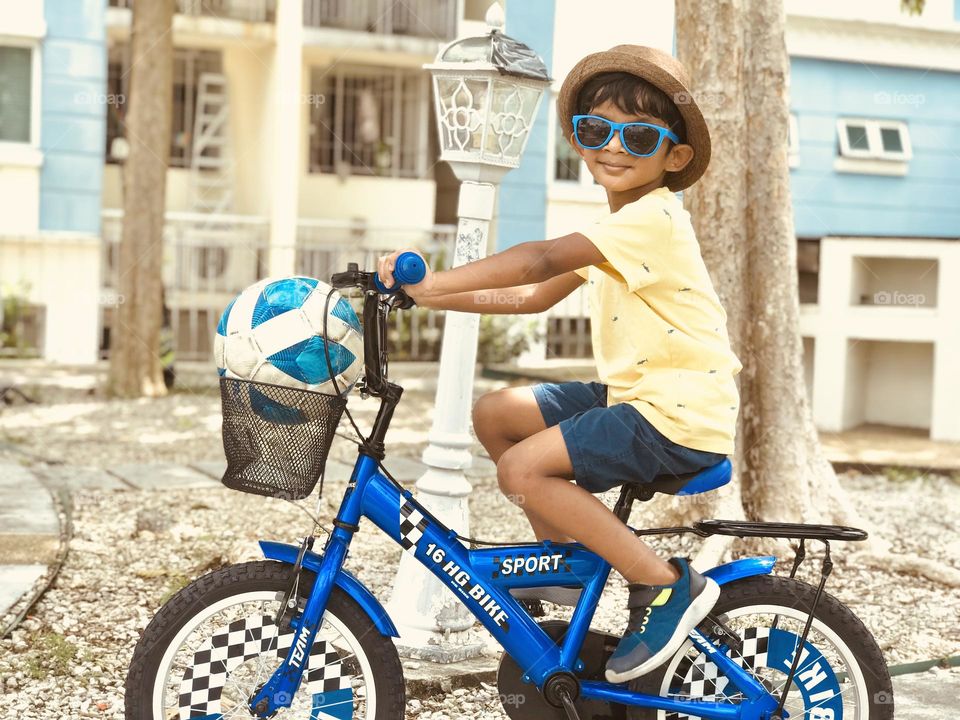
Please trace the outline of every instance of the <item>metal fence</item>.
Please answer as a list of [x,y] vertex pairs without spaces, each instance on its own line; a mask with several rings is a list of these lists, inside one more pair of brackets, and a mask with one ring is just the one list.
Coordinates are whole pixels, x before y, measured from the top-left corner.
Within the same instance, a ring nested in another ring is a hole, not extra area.
[[[176,7],[176,12],[187,15],[215,17],[255,22],[273,22],[275,15],[276,0],[177,0]],[[132,8],[135,0],[109,0],[109,6],[120,8]]]
[[[270,251],[294,252],[294,273],[325,280],[354,261],[364,268],[374,268],[378,255],[405,246],[418,247],[426,256],[432,267],[447,267],[453,255],[455,226],[441,225],[425,228],[379,227],[351,221],[300,220],[294,248],[270,248],[267,218],[235,215],[210,215],[191,213],[168,213],[164,234],[163,281],[177,357],[184,359],[209,359],[212,351],[212,340],[221,312],[237,293],[268,274]],[[101,353],[105,358],[109,351],[109,334],[115,309],[124,300],[119,294],[119,246],[122,224],[122,211],[108,210],[103,213],[103,256],[102,263],[103,305]],[[441,320],[433,312],[398,313],[390,336],[396,341],[395,355],[405,359],[434,359],[438,351]]]
[[457,2],[453,0],[304,0],[303,23],[309,27],[327,27],[389,35],[402,35],[448,41],[454,38],[456,31],[456,18]]

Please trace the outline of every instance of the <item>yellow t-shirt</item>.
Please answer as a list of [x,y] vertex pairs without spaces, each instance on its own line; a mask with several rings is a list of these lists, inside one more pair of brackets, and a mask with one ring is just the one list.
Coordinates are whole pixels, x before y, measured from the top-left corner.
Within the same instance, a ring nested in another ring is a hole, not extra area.
[[629,401],[665,437],[685,447],[728,455],[733,453],[739,397],[734,377],[743,366],[731,349],[726,326],[726,314],[716,294],[702,258],[689,215],[675,195],[666,188],[659,188],[579,231],[593,242],[607,261],[575,272],[588,280],[593,351],[600,380],[608,386],[608,405]]

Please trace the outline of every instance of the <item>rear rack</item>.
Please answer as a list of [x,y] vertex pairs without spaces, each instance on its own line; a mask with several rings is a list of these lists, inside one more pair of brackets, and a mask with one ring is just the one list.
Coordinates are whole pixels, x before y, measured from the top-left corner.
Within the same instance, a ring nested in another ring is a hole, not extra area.
[[640,529],[631,528],[635,535],[642,536],[682,534],[690,533],[703,537],[718,535],[742,537],[763,537],[847,541],[862,541],[867,539],[868,533],[861,529],[844,526],[771,522],[760,522],[721,520],[705,520],[686,526]]
[[713,535],[724,535],[742,537],[766,537],[850,541],[865,541],[869,535],[866,531],[851,527],[831,525],[805,524],[774,522],[760,522],[717,520],[705,520],[693,524],[695,529],[701,531],[704,536]]

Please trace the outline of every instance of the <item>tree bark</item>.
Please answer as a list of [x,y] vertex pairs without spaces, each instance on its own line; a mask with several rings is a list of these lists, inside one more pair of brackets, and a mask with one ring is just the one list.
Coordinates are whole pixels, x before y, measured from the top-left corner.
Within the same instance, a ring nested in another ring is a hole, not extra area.
[[[658,506],[658,520],[672,522],[713,515],[760,520],[865,525],[851,505],[820,445],[806,391],[800,330],[796,244],[788,165],[789,61],[785,45],[785,13],[783,3],[766,0],[676,0],[677,52],[691,75],[692,91],[711,130],[713,152],[709,169],[697,184],[684,192],[685,207],[690,211],[706,264],[728,317],[728,330],[734,350],[744,366],[738,377],[741,397],[734,466],[739,482],[739,503],[736,489],[685,507],[676,501]],[[860,557],[869,564],[917,573],[949,585],[960,585],[960,572],[920,557],[889,554],[889,544],[875,533]],[[698,559],[699,563],[717,560],[730,544],[717,538]]]
[[734,351],[745,366],[738,377],[741,397],[734,462],[742,496],[741,515],[751,519],[835,522],[850,520],[836,476],[821,450],[808,403],[803,373],[796,263],[796,248],[790,192],[787,147],[788,109],[786,91],[789,67],[784,41],[784,12],[782,4],[761,0],[677,0],[678,55],[691,73],[693,92],[711,129],[713,153],[709,170],[699,182],[684,192],[685,205],[690,210],[706,264],[728,315],[728,329]]
[[162,271],[166,173],[168,167],[171,128],[173,48],[172,25],[175,0],[149,0],[135,3],[133,10],[129,94],[125,133],[130,149],[123,171],[124,215],[118,258],[120,299],[111,332],[110,365],[108,388],[111,394],[125,397],[158,396],[166,394],[159,354],[159,337],[162,320]]

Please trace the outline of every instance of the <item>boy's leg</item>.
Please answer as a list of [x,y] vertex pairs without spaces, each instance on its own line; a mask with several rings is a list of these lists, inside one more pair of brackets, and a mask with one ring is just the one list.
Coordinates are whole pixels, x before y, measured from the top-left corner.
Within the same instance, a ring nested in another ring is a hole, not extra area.
[[[522,500],[525,509],[581,542],[608,561],[629,583],[628,609],[630,613],[626,631],[606,664],[605,677],[610,682],[626,682],[649,672],[667,661],[682,645],[691,630],[710,612],[719,596],[719,587],[714,581],[699,574],[681,557],[664,562],[589,491],[567,480],[575,474],[567,443],[571,444],[576,460],[578,483],[631,470],[637,459],[636,451],[617,454],[617,434],[629,426],[630,411],[624,416],[603,407],[577,416],[566,425],[567,439],[559,426],[549,428],[513,446],[502,455],[498,464],[498,476],[502,487],[511,495]],[[657,450],[649,444],[645,449],[653,453]]]
[[513,445],[501,455],[498,465],[498,478],[502,489],[532,518],[582,543],[608,561],[629,582],[655,585],[670,583],[677,579],[677,572],[671,564],[661,559],[617,518],[597,497],[570,481],[575,473],[559,426],[554,426]]
[[[518,443],[546,429],[546,425],[531,387],[512,387],[489,392],[480,397],[474,406],[472,415],[474,430],[479,440],[494,462],[498,463],[504,453]],[[520,504],[538,540],[551,540],[557,542],[570,542],[571,538],[547,522],[533,515]]]

